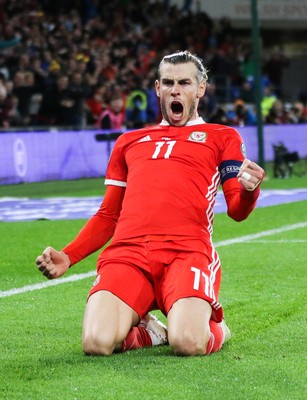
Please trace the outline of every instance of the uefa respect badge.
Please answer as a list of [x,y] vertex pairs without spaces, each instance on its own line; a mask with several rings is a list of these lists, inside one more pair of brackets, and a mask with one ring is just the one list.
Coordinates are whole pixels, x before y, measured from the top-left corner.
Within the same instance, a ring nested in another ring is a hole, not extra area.
[[246,157],[246,148],[244,143],[242,142],[240,146],[240,149],[242,154],[245,159]]

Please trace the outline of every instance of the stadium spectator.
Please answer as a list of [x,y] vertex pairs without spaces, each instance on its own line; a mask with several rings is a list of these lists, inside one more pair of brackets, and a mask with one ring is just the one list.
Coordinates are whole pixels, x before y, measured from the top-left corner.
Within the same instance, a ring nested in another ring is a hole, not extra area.
[[263,119],[265,120],[270,110],[277,98],[276,94],[274,93],[274,89],[272,85],[265,85],[263,89],[263,95],[261,103],[261,111]]
[[143,87],[142,81],[138,78],[134,78],[134,86],[130,93],[128,93],[126,101],[126,125],[128,129],[143,128],[147,122],[147,112],[148,100],[146,91]]
[[207,119],[214,115],[217,110],[218,104],[218,99],[216,93],[216,87],[215,83],[212,82],[207,84],[205,95],[203,97],[200,101],[199,106],[199,113],[202,117]]
[[104,100],[106,88],[103,86],[104,85],[100,86],[95,89],[93,94],[88,97],[85,101],[86,119],[88,127],[89,126],[93,125],[97,125],[98,121],[99,118],[102,112],[106,107],[105,100]]
[[5,81],[10,79],[10,71],[7,65],[6,59],[4,55],[0,53],[0,78],[1,78]]
[[7,92],[3,82],[0,81],[0,126],[5,128],[9,127],[9,112],[11,108],[11,103],[8,99],[7,96]]
[[255,98],[253,80],[251,79],[247,79],[242,81],[241,85],[237,88],[237,92],[234,94],[234,98],[238,98],[242,99],[245,103],[254,104],[255,102]]
[[122,94],[116,94],[110,99],[109,104],[105,110],[103,110],[98,119],[97,126],[100,129],[115,130],[122,131],[125,126],[125,113],[124,100]]
[[208,122],[211,123],[224,125],[228,125],[229,123],[228,116],[226,111],[223,106],[218,106],[215,112],[208,118]]
[[305,113],[305,110],[304,105],[302,102],[298,101],[294,103],[292,108],[291,111],[291,117],[292,123],[296,123],[298,124],[303,123],[307,123],[307,108]]
[[157,123],[161,118],[160,119],[161,116],[159,104],[154,88],[154,80],[152,79],[144,79],[143,82],[143,86],[147,96],[146,118],[146,124],[149,124],[148,125]]
[[91,89],[81,71],[75,70],[71,75],[69,87],[74,103],[71,112],[73,114],[73,118],[72,125],[77,128],[84,127],[86,118],[85,111],[85,100],[90,96]]
[[0,79],[0,127],[4,128],[8,128],[16,126],[22,126],[22,119],[19,112],[18,107],[18,98],[13,95],[13,81],[5,81],[2,79]]
[[36,117],[38,113],[40,106],[42,95],[39,90],[35,83],[34,73],[26,68],[16,71],[14,78],[14,82],[13,93],[18,99],[18,110],[22,119],[22,125],[25,126],[34,125],[36,122]]
[[35,84],[39,93],[43,94],[47,87],[48,81],[48,72],[42,68],[42,64],[41,59],[37,56],[32,59],[31,64],[31,71],[33,72],[34,76]]
[[282,82],[283,70],[289,65],[289,61],[283,54],[280,50],[275,49],[265,61],[264,59],[263,72],[268,78],[274,89],[274,91],[278,97],[282,97]]
[[68,75],[60,74],[56,81],[44,95],[43,97],[39,114],[40,121],[44,122],[49,125],[54,125],[70,127],[80,127],[80,111],[78,103],[80,99],[80,92],[74,92],[70,87],[70,83]]
[[12,95],[10,98],[10,108],[8,112],[8,123],[7,127],[18,127],[22,126],[23,120],[22,122],[22,118],[18,109],[18,99],[16,96]]
[[268,124],[272,124],[276,125],[283,124],[287,124],[292,123],[292,121],[290,113],[291,108],[289,104],[285,105],[283,103],[280,99],[276,99],[273,104],[265,118],[265,123]]
[[239,127],[256,125],[256,116],[254,112],[249,108],[246,106],[245,102],[241,99],[236,99],[234,103],[234,105],[233,109],[229,110],[227,114],[228,124],[232,126],[241,126]]
[[213,78],[213,81],[216,87],[216,95],[219,102],[227,102],[228,98],[227,97],[227,92],[226,88],[230,85],[230,79],[229,75],[230,65],[230,60],[226,53],[224,49],[219,48],[214,51],[214,55],[210,61],[210,70],[216,71]]
[[191,12],[191,8],[193,3],[193,0],[184,0],[183,3],[182,8],[182,12],[185,14],[187,14]]
[[[260,191],[259,186],[264,176],[263,168],[245,158],[244,143],[235,128],[206,124],[197,111],[199,100],[206,91],[207,71],[199,58],[186,51],[164,56],[159,66],[155,86],[160,102],[163,119],[159,125],[125,133],[117,140],[110,159],[106,176],[107,191],[99,210],[87,223],[74,240],[59,252],[49,246],[36,260],[39,271],[50,280],[62,275],[74,264],[101,248],[112,238],[112,243],[99,255],[96,279],[87,302],[83,325],[83,351],[90,355],[109,355],[114,352],[161,344],[168,342],[177,355],[202,355],[218,351],[230,337],[230,332],[224,321],[222,306],[217,302],[221,276],[219,258],[212,243],[213,204],[221,182],[230,217],[237,221],[247,218],[255,206]],[[157,307],[168,317],[168,331],[147,313]]]

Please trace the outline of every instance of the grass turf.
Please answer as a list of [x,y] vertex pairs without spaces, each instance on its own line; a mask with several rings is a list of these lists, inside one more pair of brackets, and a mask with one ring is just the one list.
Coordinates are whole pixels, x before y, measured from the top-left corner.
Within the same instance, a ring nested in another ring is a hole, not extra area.
[[[306,302],[304,281],[306,253],[307,226],[250,241],[217,248],[223,265],[223,277],[220,297],[233,337],[220,352],[207,357],[182,358],[173,356],[168,346],[133,351],[108,357],[85,357],[81,351],[81,327],[85,300],[93,278],[7,297],[0,299],[1,323],[0,327],[1,347],[0,363],[1,399],[87,399],[170,399],[201,400],[207,398],[212,400],[269,399],[304,399],[306,391],[305,382],[306,360],[302,357],[305,344],[306,319],[303,306]],[[35,269],[34,259],[47,244],[60,248],[74,237],[83,224],[83,220],[69,221],[44,221],[0,223],[1,249],[1,263],[0,274],[1,290],[5,291],[45,281]],[[239,224],[232,221],[224,214],[216,214],[214,238],[215,242],[307,221],[305,201],[271,207],[256,209],[249,219]],[[14,195],[39,197],[50,193],[63,195],[60,186],[64,186],[66,195],[100,194],[102,180],[82,180],[67,182],[21,185],[5,188],[16,191]],[[306,187],[306,178],[295,178],[287,180],[270,181],[264,184],[269,187],[271,182],[279,187]],[[70,270],[68,275],[94,270],[96,255],[93,255]],[[22,193],[17,194],[17,188],[22,189]]]

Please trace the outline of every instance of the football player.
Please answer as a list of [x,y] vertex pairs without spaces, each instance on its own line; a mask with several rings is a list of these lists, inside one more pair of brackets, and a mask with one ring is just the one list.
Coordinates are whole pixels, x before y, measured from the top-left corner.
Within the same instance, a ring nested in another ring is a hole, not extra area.
[[[221,184],[226,199],[228,215],[236,221],[243,221],[254,209],[260,191],[259,186],[264,177],[264,169],[245,157],[244,143],[235,128],[205,122],[198,114],[198,103],[206,91],[207,71],[199,57],[187,51],[180,51],[164,57],[159,65],[155,89],[160,102],[163,119],[159,125],[127,132],[119,137],[114,146],[107,169],[105,181],[107,187],[104,199],[98,211],[86,224],[74,240],[61,251],[48,247],[36,260],[38,268],[47,278],[54,279],[64,274],[68,268],[104,246],[112,238],[110,244],[100,253],[97,263],[97,275],[86,304],[83,326],[83,350],[88,355],[108,355],[117,351],[168,343],[177,355],[201,355],[218,351],[230,337],[230,332],[225,322],[223,310],[218,298],[221,279],[221,267],[219,257],[212,243],[213,211],[216,194]],[[167,328],[148,313],[158,308],[167,318]]]

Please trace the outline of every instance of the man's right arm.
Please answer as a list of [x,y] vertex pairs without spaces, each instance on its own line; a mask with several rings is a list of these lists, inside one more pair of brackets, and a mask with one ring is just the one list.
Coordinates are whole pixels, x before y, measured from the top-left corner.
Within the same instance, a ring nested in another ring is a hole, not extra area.
[[104,200],[96,214],[88,221],[78,234],[75,239],[60,251],[47,247],[41,255],[36,258],[36,263],[41,273],[49,279],[53,279],[63,275],[69,267],[75,264],[101,248],[107,243],[114,233],[119,216],[125,192],[125,188],[111,185],[107,187]]
[[101,204],[99,209],[95,215],[93,215],[81,230],[74,240],[62,249],[63,252],[68,255],[71,265],[75,264],[101,248],[110,240],[114,233],[121,209],[125,192],[125,188],[118,186],[108,185],[103,202]]

